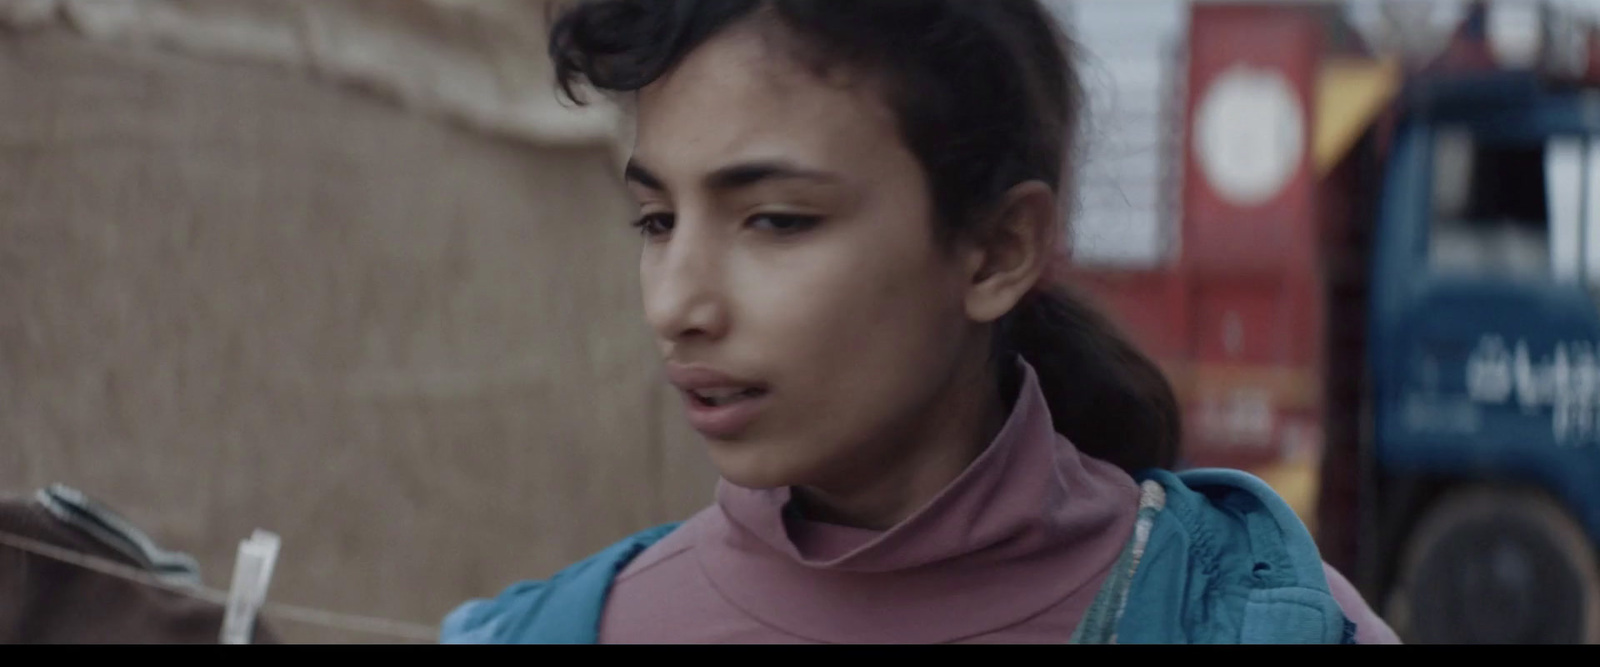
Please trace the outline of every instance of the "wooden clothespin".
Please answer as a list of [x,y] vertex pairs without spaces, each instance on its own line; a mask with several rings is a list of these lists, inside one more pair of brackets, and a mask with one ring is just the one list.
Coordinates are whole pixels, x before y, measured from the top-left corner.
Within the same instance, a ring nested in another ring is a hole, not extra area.
[[241,541],[236,561],[236,565],[227,603],[220,639],[221,644],[250,644],[255,620],[265,601],[280,544],[279,535],[257,529],[249,539]]

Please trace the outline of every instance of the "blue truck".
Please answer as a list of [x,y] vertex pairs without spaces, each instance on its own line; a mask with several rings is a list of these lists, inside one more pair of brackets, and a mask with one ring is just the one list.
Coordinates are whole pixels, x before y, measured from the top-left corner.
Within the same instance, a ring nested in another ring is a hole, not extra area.
[[1206,3],[1192,5],[1187,37],[1180,248],[1157,269],[1073,266],[1065,278],[1100,300],[1167,372],[1185,410],[1185,451],[1192,465],[1239,467],[1256,472],[1285,495],[1314,530],[1329,562],[1347,573],[1406,641],[1426,643],[1600,643],[1600,200],[1600,33],[1539,3],[1517,3],[1522,21],[1482,2],[1469,11],[1444,50],[1421,64],[1381,55],[1352,34],[1337,3]]

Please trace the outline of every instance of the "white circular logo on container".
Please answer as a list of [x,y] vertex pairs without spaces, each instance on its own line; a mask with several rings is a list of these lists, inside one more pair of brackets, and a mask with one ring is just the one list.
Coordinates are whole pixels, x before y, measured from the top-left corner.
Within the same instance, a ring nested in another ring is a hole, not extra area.
[[1298,169],[1305,152],[1305,121],[1303,111],[1289,82],[1278,71],[1239,65],[1231,68],[1216,78],[1197,109],[1195,127],[1196,154],[1200,166],[1216,192],[1235,206],[1256,206],[1269,201],[1285,187]]

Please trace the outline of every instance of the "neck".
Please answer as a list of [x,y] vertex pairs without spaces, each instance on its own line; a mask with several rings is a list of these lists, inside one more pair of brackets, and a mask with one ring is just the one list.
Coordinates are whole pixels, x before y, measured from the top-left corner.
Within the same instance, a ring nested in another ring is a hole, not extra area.
[[1003,426],[1008,412],[993,365],[984,357],[959,368],[944,389],[902,431],[901,446],[882,449],[882,460],[868,462],[852,461],[839,477],[829,483],[796,487],[792,491],[799,510],[808,520],[874,530],[886,530],[905,520],[951,484],[984,452]]

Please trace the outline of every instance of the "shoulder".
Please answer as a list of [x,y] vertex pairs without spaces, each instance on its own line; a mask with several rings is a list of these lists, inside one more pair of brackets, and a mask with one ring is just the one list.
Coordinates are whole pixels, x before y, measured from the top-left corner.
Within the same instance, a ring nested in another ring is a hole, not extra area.
[[1248,473],[1232,470],[1197,470],[1180,473],[1147,470],[1138,479],[1158,482],[1166,492],[1165,504],[1152,526],[1122,624],[1129,641],[1255,643],[1339,642],[1349,639],[1350,624],[1331,592],[1316,543],[1291,507],[1264,482]]
[[684,522],[642,551],[625,566],[618,574],[616,580],[618,585],[648,577],[663,570],[662,566],[678,561],[689,554],[694,544],[694,536],[700,532],[700,528],[709,518],[714,508],[705,510]]
[[676,532],[680,524],[667,524],[636,533],[544,580],[523,581],[509,587],[495,598],[474,600],[462,604],[449,614],[441,624],[441,643],[454,644],[591,643],[595,642],[606,597],[615,578],[641,554]]
[[1398,644],[1402,643],[1397,635],[1387,623],[1374,612],[1356,588],[1340,573],[1329,565],[1324,564],[1324,570],[1332,595],[1338,602],[1345,615],[1356,625],[1354,641],[1360,644]]

